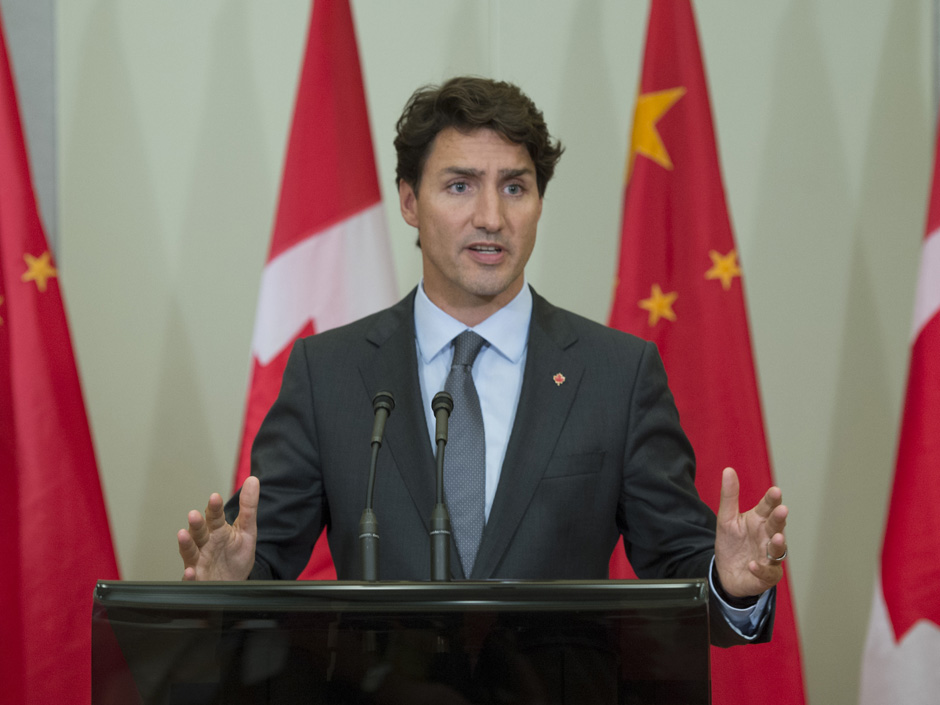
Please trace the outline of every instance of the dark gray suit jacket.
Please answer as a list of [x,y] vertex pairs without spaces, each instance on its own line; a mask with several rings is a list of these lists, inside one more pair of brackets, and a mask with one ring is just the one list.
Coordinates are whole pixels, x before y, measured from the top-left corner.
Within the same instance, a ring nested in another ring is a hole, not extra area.
[[[694,453],[683,431],[655,345],[557,308],[533,292],[534,302],[521,395],[496,494],[471,579],[606,579],[609,560],[620,534],[635,572],[642,578],[705,578],[713,554],[715,517],[694,489]],[[427,580],[430,570],[428,525],[435,498],[435,466],[418,379],[412,293],[395,306],[358,321],[296,342],[284,375],[281,392],[255,439],[251,471],[261,479],[258,546],[252,578],[293,579],[301,572],[322,529],[326,528],[339,579],[360,579],[358,523],[366,499],[374,393],[389,389],[396,399],[378,461],[374,506],[381,536],[379,575],[382,580]],[[712,620],[712,641],[721,645],[741,642],[721,618]],[[465,578],[452,546],[453,578]],[[225,508],[230,519],[237,513],[237,495]],[[760,637],[769,638],[772,619],[767,619]],[[562,385],[553,380],[557,372],[565,376]]]

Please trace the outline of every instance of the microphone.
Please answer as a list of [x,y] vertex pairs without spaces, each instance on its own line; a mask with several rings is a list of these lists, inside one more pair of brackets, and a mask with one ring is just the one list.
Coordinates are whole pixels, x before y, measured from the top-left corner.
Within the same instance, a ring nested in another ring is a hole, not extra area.
[[373,582],[378,581],[378,567],[379,535],[376,515],[372,509],[377,459],[382,442],[386,422],[395,405],[392,393],[387,391],[380,391],[373,399],[374,422],[371,441],[372,452],[368,480],[366,505],[359,523],[360,554],[363,580]]
[[377,444],[381,446],[384,434],[385,425],[390,413],[394,410],[395,404],[392,393],[387,391],[380,391],[373,399],[374,422],[371,440],[372,444]]
[[448,581],[450,574],[450,552],[451,524],[443,496],[443,486],[444,449],[448,439],[448,418],[454,406],[452,396],[443,390],[434,396],[431,406],[435,416],[436,426],[435,438],[436,446],[437,477],[436,484],[436,503],[430,519],[431,559],[431,581]]

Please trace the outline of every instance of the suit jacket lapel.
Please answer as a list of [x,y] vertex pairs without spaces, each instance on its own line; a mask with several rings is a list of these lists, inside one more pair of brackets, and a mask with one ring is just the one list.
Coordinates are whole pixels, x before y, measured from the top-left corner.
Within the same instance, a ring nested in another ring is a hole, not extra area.
[[[520,522],[553,454],[555,442],[559,436],[578,388],[585,367],[570,349],[578,338],[561,311],[533,292],[533,310],[523,382],[519,403],[497,490],[474,566],[471,578],[484,579],[493,575]],[[565,378],[560,385],[554,378],[560,372]]]
[[371,362],[360,365],[360,372],[370,395],[382,390],[391,390],[395,400],[395,407],[386,426],[385,446],[389,449],[395,465],[419,512],[426,527],[429,521],[430,509],[433,505],[435,483],[433,454],[426,430],[426,417],[423,411],[417,367],[413,312],[414,290],[400,302],[378,316],[375,324],[367,334],[367,339],[377,348]]

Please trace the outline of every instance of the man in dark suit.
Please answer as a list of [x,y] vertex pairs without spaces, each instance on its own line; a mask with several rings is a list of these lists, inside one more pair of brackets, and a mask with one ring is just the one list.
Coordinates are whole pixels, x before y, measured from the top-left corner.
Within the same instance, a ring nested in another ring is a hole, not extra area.
[[712,640],[721,645],[770,638],[774,586],[782,576],[787,511],[778,488],[770,488],[757,506],[740,515],[736,474],[725,469],[718,521],[694,490],[694,454],[685,436],[655,346],[550,305],[525,284],[524,268],[534,246],[544,191],[563,149],[550,137],[540,111],[514,85],[462,77],[413,94],[398,124],[398,183],[402,216],[417,229],[423,262],[423,282],[398,305],[356,322],[295,343],[279,395],[257,436],[252,455],[252,475],[224,510],[219,495],[211,496],[205,516],[194,510],[178,538],[186,579],[296,578],[325,526],[339,578],[358,578],[358,522],[365,500],[373,394],[390,389],[397,401],[380,455],[374,500],[382,534],[381,579],[426,580],[429,572],[429,519],[435,499],[431,397],[445,385],[457,336],[469,329],[482,336],[482,349],[471,363],[485,432],[485,481],[479,506],[482,534],[469,545],[455,544],[451,569],[454,578],[595,579],[606,578],[609,555],[622,534],[630,561],[640,578],[708,577],[718,600]]

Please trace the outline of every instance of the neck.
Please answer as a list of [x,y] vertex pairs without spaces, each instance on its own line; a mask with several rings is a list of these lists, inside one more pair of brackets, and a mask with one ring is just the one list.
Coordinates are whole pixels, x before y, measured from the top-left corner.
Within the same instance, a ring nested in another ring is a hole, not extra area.
[[455,300],[429,288],[425,280],[424,290],[429,300],[443,311],[458,321],[470,328],[477,326],[511,302],[520,292],[524,283],[521,276],[518,283],[494,296],[477,296],[465,292]]

